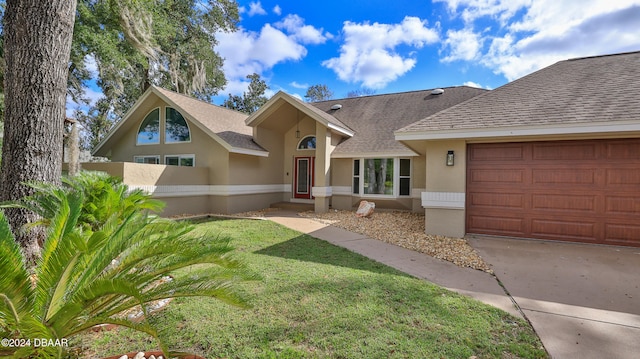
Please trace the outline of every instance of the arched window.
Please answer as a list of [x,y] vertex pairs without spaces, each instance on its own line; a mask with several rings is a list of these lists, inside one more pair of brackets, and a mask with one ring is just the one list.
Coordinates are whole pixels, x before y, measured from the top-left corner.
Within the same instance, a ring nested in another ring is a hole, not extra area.
[[190,131],[186,121],[182,115],[176,110],[167,106],[166,111],[165,134],[165,143],[190,142]]
[[145,117],[140,126],[138,131],[137,140],[137,144],[159,144],[160,140],[159,128],[160,120],[159,112],[159,108],[152,111]]
[[315,149],[316,147],[316,137],[314,136],[305,136],[300,142],[297,149],[301,150],[310,149]]

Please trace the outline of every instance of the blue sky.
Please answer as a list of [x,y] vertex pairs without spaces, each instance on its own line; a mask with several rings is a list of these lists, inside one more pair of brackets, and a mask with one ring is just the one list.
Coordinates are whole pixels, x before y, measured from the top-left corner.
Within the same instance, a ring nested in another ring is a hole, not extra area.
[[220,103],[231,93],[240,94],[246,89],[246,75],[256,72],[270,85],[270,94],[280,90],[302,97],[310,85],[325,84],[332,90],[335,98],[345,97],[350,90],[370,89],[379,94],[449,86],[468,85],[492,89],[560,60],[576,57],[640,50],[640,0],[404,0],[344,1],[328,0],[311,2],[283,0],[240,1],[241,19],[238,32],[229,34],[219,33],[217,51],[226,59],[224,69],[229,84],[213,102]]
[[[350,91],[366,89],[379,94],[464,85],[493,89],[555,62],[571,58],[640,50],[640,0],[333,0],[311,1],[273,0],[238,0],[241,16],[238,32],[218,33],[216,51],[225,58],[224,69],[228,84],[212,102],[220,104],[231,94],[242,94],[247,88],[247,74],[258,73],[269,85],[269,96],[280,90],[302,98],[310,85],[326,84],[337,98],[346,97]],[[86,89],[93,101],[101,95],[94,86]],[[76,105],[68,103],[68,115]]]

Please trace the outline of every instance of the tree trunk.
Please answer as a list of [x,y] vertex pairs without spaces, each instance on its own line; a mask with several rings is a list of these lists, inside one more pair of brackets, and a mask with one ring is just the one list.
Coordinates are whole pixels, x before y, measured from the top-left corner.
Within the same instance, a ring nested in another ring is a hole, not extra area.
[[[55,183],[60,182],[68,70],[76,4],[75,0],[7,0],[4,21],[4,53],[6,62],[5,83],[5,129],[3,147],[3,158],[0,170],[0,200],[17,200],[31,192],[23,183],[27,181],[43,181]],[[30,266],[39,255],[42,233],[22,233],[21,226],[35,219],[35,215],[21,210],[6,210],[6,214],[15,232]]]

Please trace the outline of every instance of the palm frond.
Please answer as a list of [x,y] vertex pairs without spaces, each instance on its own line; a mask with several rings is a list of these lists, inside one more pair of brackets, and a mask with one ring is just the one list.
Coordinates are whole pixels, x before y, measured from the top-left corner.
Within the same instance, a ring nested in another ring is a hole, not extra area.
[[[45,338],[67,338],[95,325],[108,323],[125,326],[154,336],[166,354],[167,349],[156,331],[147,323],[136,323],[121,317],[124,311],[140,305],[145,315],[148,303],[161,299],[194,296],[208,296],[242,308],[248,307],[248,301],[234,289],[239,281],[258,279],[244,265],[232,255],[233,249],[228,238],[194,234],[192,225],[154,217],[149,212],[161,209],[162,204],[140,191],[132,191],[124,184],[100,174],[82,174],[71,179],[64,179],[65,187],[37,184],[31,184],[37,193],[18,202],[5,205],[29,209],[42,216],[42,220],[31,225],[46,226],[46,236],[41,257],[37,263],[33,286],[24,264],[22,255],[5,219],[0,212],[0,330],[0,334]],[[60,357],[62,351],[50,349],[21,348],[8,354],[20,357]],[[187,277],[179,276],[169,281],[160,280],[178,270],[200,264],[208,264],[207,270]],[[5,355],[6,350],[0,348],[0,356]]]
[[33,298],[33,294],[31,286],[31,282],[24,262],[22,253],[19,246],[15,240],[8,223],[2,212],[0,212],[0,274],[0,312],[4,325],[17,327],[20,323],[22,317],[27,313]]

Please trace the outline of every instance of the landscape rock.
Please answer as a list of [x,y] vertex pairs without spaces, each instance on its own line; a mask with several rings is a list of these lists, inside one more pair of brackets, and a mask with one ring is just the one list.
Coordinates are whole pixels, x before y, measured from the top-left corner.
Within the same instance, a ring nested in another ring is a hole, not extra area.
[[374,211],[375,207],[375,203],[364,200],[363,199],[360,203],[358,208],[356,212],[356,216],[359,217],[368,217],[372,215]]

